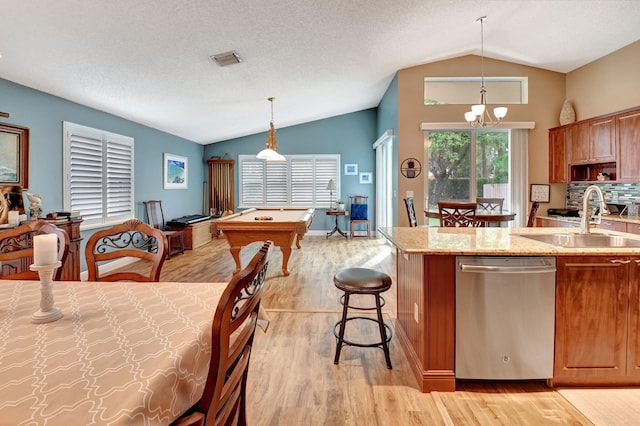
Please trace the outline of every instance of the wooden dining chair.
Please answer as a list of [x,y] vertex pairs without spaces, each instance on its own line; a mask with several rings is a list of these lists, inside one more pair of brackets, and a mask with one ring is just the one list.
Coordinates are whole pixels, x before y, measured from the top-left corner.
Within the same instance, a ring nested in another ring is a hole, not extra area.
[[479,197],[476,199],[477,207],[478,209],[487,211],[488,212],[502,212],[503,208],[504,198],[485,198]]
[[[88,273],[88,281],[125,281],[158,282],[167,249],[167,242],[163,232],[136,219],[132,219],[109,228],[97,231],[88,239],[85,250],[85,255]],[[150,268],[149,273],[145,275],[141,273],[123,270],[119,268],[114,272],[104,272],[105,263],[124,258],[131,258],[149,263]],[[103,272],[98,271],[102,266]]]
[[[65,231],[44,220],[37,220],[25,223],[15,228],[3,231],[0,235],[0,278],[12,280],[40,280],[38,272],[30,270],[30,266],[33,262],[33,236],[43,234],[55,234],[58,239],[58,260],[64,264],[69,252],[69,236]],[[59,280],[62,273],[62,267],[58,267],[52,279]]]
[[162,231],[167,239],[168,248],[167,253],[167,258],[171,258],[172,255],[184,253],[184,240],[183,231],[179,230],[174,230],[168,231],[166,228],[166,224],[162,206],[162,200],[149,200],[147,201],[143,201],[146,211],[148,223],[155,228]]
[[407,197],[409,198],[404,198],[404,201],[406,208],[410,227],[417,227],[417,219],[415,211],[414,200],[412,197]]
[[218,303],[214,316],[212,328],[212,345],[211,362],[203,396],[189,411],[173,424],[180,426],[212,424],[219,425],[246,425],[246,393],[249,362],[268,265],[269,256],[272,248],[272,241],[267,241],[244,269],[233,276]]
[[438,205],[440,216],[440,227],[470,227],[477,226],[475,215],[477,207],[477,203],[473,202],[440,201],[439,200]]

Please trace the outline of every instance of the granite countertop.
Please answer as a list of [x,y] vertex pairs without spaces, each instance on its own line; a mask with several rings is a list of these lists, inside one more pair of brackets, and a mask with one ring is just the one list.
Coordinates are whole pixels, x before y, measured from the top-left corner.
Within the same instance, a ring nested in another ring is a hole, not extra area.
[[[626,223],[640,224],[640,217],[636,216],[628,216],[626,215],[620,216],[617,214],[613,214],[609,215],[601,215],[602,220],[607,220]],[[537,217],[565,222],[580,223],[581,218],[577,217],[572,217],[550,216],[542,216],[538,215]]]
[[[533,255],[537,256],[544,255],[640,255],[640,248],[611,247],[605,248],[564,248],[522,237],[517,234],[579,233],[579,228],[544,228],[540,227],[526,228],[464,228],[442,227],[390,227],[377,230],[402,251],[411,254],[473,255],[495,255],[506,256]],[[623,235],[634,238],[640,239],[638,235],[599,229],[591,229],[592,233]]]

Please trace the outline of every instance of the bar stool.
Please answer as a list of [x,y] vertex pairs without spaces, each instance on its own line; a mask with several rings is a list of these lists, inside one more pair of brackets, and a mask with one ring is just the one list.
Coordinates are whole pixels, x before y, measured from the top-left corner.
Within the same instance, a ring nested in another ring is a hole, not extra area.
[[[334,283],[336,287],[344,292],[340,299],[343,309],[342,319],[334,325],[333,332],[337,342],[334,364],[338,364],[341,351],[343,345],[362,347],[379,347],[383,349],[388,369],[392,369],[389,352],[388,344],[392,337],[392,330],[383,320],[381,308],[385,305],[385,300],[381,294],[391,288],[392,280],[388,275],[378,271],[366,268],[347,268],[337,272],[334,277]],[[361,343],[344,339],[346,322],[357,319],[377,322],[380,333],[380,341],[372,343]],[[355,294],[362,295],[369,294],[375,296],[375,307],[357,307],[349,304],[350,296]],[[377,319],[361,316],[348,317],[348,308],[359,310],[377,310]]]

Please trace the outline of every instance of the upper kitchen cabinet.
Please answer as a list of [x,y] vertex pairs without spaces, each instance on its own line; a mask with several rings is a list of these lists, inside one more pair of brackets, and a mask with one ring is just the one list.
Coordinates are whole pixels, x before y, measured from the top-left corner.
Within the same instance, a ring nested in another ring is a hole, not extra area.
[[612,162],[616,161],[616,146],[614,121],[613,117],[608,117],[591,121],[588,123],[589,131],[589,138],[590,156],[592,162]]
[[549,183],[567,183],[568,179],[567,142],[567,128],[563,127],[549,130]]
[[614,121],[613,117],[609,116],[604,118],[594,119],[576,123],[569,127],[570,143],[571,148],[569,162],[572,164],[614,162],[616,159]]
[[583,182],[597,181],[599,175],[603,175],[605,180],[635,182],[640,182],[640,107],[598,117],[555,128],[549,130],[549,183]]
[[615,125],[617,133],[618,151],[617,174],[618,180],[625,181],[640,182],[640,109],[621,114],[615,116]]
[[576,123],[567,128],[567,132],[569,139],[569,146],[570,146],[568,162],[572,164],[581,163],[586,163],[590,162],[590,157],[589,130],[588,123],[581,122],[583,123]]

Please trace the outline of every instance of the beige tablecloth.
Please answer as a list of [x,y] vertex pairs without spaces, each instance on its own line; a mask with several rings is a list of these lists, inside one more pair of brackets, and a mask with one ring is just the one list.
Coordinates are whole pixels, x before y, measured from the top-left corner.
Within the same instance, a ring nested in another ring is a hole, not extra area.
[[64,317],[54,323],[35,325],[30,322],[31,315],[39,309],[40,291],[38,281],[0,281],[0,424],[23,425],[98,425],[167,424],[195,403],[202,395],[210,361],[212,321],[217,302],[227,283],[113,283],[55,282],[53,287],[55,306],[62,310]]

